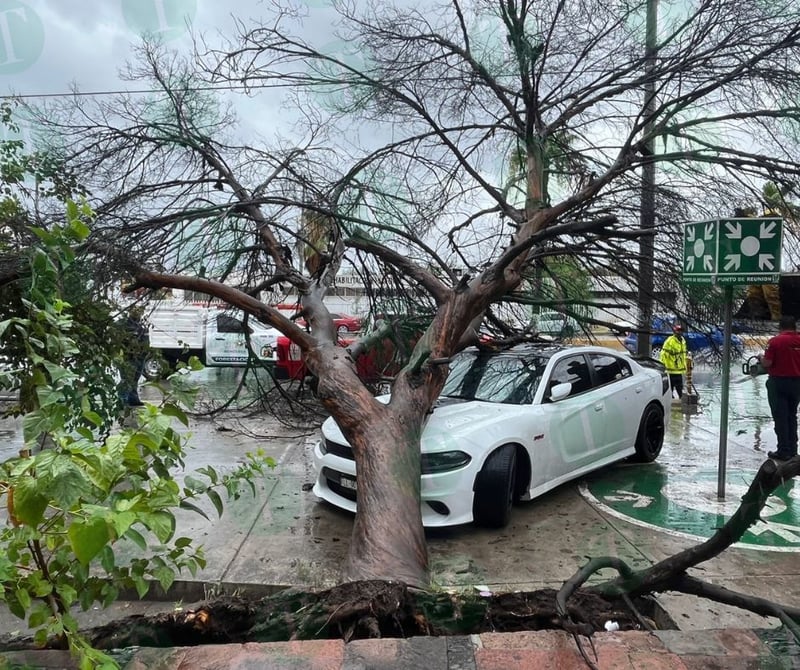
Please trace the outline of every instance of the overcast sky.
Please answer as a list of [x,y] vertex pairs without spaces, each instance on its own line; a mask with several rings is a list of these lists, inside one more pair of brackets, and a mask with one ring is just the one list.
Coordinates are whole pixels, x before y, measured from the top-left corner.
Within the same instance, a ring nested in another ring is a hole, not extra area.
[[[0,95],[35,96],[28,99],[35,103],[37,96],[49,96],[68,93],[74,85],[83,93],[99,93],[137,88],[135,84],[122,80],[118,72],[133,55],[133,50],[145,32],[157,34],[169,48],[188,53],[191,47],[190,31],[215,41],[220,33],[233,37],[233,13],[239,20],[259,19],[269,11],[271,3],[260,0],[236,0],[226,3],[213,0],[0,0]],[[309,34],[330,28],[332,16],[329,0],[293,0],[296,6],[304,8],[308,15],[304,25]],[[258,103],[262,122],[266,111],[263,98]],[[244,104],[239,112],[245,119],[252,116]],[[323,32],[321,44],[330,41]]]

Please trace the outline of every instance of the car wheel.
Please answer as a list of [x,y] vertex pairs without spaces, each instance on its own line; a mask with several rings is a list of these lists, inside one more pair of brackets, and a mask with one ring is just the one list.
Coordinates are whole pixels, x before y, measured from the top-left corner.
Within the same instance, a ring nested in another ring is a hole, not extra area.
[[164,359],[159,356],[151,355],[145,361],[142,368],[142,374],[147,380],[152,381],[162,379],[169,371],[169,365]]
[[337,328],[338,333],[348,333],[349,331],[348,327],[346,325],[342,324]]
[[636,453],[635,459],[641,462],[653,462],[658,456],[662,448],[665,433],[664,414],[663,409],[657,404],[650,404],[645,409],[640,422],[635,445]]
[[515,494],[516,462],[516,448],[512,445],[505,445],[492,453],[487,459],[476,479],[473,506],[473,520],[476,525],[493,528],[500,528],[508,525]]

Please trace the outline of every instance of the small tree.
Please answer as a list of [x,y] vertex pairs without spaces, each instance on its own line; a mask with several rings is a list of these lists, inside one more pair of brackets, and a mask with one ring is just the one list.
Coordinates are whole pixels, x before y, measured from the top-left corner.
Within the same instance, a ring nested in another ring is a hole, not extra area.
[[[275,463],[261,453],[250,455],[247,461],[227,474],[205,467],[179,485],[173,472],[184,464],[186,443],[172,421],[188,422],[181,404],[191,401],[193,393],[176,383],[174,392],[158,406],[150,404],[136,414],[134,421],[120,431],[111,431],[108,396],[116,397],[116,385],[87,385],[87,375],[72,360],[78,351],[69,304],[62,297],[62,279],[75,259],[72,247],[86,241],[90,210],[69,203],[67,225],[32,231],[41,242],[32,248],[28,314],[0,321],[0,344],[13,334],[25,339],[30,362],[27,390],[36,401],[22,416],[25,451],[0,465],[0,497],[8,511],[8,524],[0,532],[0,598],[15,616],[26,619],[39,644],[56,635],[80,658],[81,667],[117,667],[109,658],[91,648],[81,636],[71,608],[78,604],[84,611],[96,603],[106,607],[116,600],[121,589],[134,589],[143,597],[155,581],[166,590],[184,569],[192,574],[206,565],[202,550],[188,537],[175,537],[175,510],[182,507],[203,513],[194,501],[207,496],[221,515],[224,508],[218,488],[237,498],[244,483],[254,490],[253,480]],[[138,546],[140,556],[129,561],[119,559],[114,549],[122,540]]]

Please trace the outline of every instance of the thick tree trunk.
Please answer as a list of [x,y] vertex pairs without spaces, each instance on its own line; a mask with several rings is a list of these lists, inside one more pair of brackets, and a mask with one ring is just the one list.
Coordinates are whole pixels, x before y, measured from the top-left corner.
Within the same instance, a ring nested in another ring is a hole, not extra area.
[[355,520],[350,552],[344,571],[347,580],[393,580],[420,587],[427,587],[429,583],[427,546],[420,514],[420,434],[417,428],[404,424],[390,408],[381,408],[378,415],[361,425],[351,439],[355,454],[358,477],[358,513]]
[[387,580],[422,587],[429,586],[427,546],[420,513],[420,441],[422,421],[431,404],[416,397],[421,389],[412,390],[406,383],[396,384],[391,407],[376,401],[357,377],[342,348],[332,347],[318,352],[319,358],[314,362],[319,378],[318,395],[333,416],[353,449],[357,475],[357,511],[349,553],[342,576],[346,581]]

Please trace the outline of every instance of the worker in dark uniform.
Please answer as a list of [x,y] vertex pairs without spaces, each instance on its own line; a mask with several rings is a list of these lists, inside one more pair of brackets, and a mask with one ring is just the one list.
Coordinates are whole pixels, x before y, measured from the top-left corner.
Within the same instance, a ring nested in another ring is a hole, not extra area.
[[768,341],[765,353],[758,359],[769,375],[766,385],[768,399],[777,438],[777,449],[768,453],[768,457],[780,460],[786,460],[798,455],[798,419],[797,414],[800,403],[800,336],[796,329],[796,319],[792,316],[782,316],[779,322],[780,333]]

